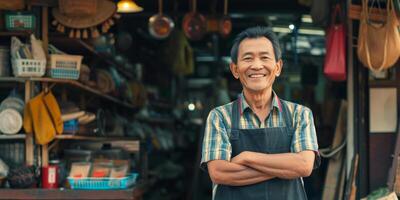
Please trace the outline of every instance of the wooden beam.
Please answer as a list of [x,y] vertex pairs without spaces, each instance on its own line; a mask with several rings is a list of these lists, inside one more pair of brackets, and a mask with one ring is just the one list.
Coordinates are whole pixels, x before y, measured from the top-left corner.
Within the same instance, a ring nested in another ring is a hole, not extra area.
[[46,55],[47,60],[49,60],[48,49],[49,38],[48,35],[49,26],[48,25],[48,7],[44,7],[46,6],[42,7],[42,34],[43,48]]
[[30,0],[29,4],[33,6],[40,6],[53,7],[58,6],[58,1],[56,0]]
[[[25,143],[25,160],[27,165],[29,165],[29,166],[34,164],[34,145],[33,134],[26,134]],[[28,80],[26,80],[25,83],[25,103],[27,103],[31,98],[33,94],[33,91],[32,82]]]
[[[385,21],[386,19],[386,9],[370,8],[369,7],[370,12],[369,17],[371,20],[378,21]],[[362,6],[360,5],[350,5],[348,13],[349,18],[355,20],[360,20],[362,10]]]
[[49,158],[48,155],[48,146],[49,145],[45,144],[41,146],[42,150],[42,167],[47,167],[48,165]]
[[[338,197],[343,194],[339,194],[340,181],[341,171],[345,169],[343,169],[344,158],[345,158],[344,150],[342,150],[332,157],[330,157],[329,163],[326,175],[322,199],[326,200],[330,200],[339,199]],[[342,101],[340,106],[340,110],[338,115],[335,132],[332,144],[332,149],[336,149],[342,144],[345,139],[346,131],[347,102]]]

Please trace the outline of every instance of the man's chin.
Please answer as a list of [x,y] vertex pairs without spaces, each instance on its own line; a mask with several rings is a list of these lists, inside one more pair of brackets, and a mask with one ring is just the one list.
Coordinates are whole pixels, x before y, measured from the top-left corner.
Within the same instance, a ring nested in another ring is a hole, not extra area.
[[246,88],[249,92],[254,93],[259,93],[264,92],[268,90],[268,87],[264,86],[253,86],[255,87],[250,87]]

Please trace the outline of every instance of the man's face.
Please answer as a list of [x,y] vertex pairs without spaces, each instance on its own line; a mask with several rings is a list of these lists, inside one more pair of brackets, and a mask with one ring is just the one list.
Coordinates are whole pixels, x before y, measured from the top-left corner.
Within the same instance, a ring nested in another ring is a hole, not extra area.
[[238,51],[238,55],[237,64],[231,63],[230,67],[233,74],[235,78],[239,78],[242,84],[244,90],[246,90],[249,92],[261,92],[268,89],[272,88],[272,84],[274,83],[275,77],[280,75],[282,66],[282,60],[276,61],[273,49],[272,43],[268,39],[264,37],[258,38],[249,38],[245,39],[240,43]]

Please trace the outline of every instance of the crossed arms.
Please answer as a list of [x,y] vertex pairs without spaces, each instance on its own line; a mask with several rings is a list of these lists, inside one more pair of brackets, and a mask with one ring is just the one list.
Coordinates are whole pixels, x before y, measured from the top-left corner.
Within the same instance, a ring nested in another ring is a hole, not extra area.
[[278,177],[282,179],[292,179],[302,177],[308,177],[312,172],[315,156],[314,152],[306,150],[298,153],[267,154],[247,151],[243,152],[231,159],[231,161],[221,160],[212,160],[207,163],[208,170],[212,181],[216,184],[221,184],[225,185],[238,186],[250,185]]

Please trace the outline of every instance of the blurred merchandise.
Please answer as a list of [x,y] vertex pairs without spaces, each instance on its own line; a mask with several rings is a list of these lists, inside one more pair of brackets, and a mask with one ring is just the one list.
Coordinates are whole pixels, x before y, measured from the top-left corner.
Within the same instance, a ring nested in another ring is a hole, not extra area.
[[0,46],[0,77],[9,77],[10,75],[11,67],[10,56],[10,48],[6,46]]

